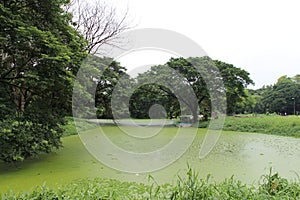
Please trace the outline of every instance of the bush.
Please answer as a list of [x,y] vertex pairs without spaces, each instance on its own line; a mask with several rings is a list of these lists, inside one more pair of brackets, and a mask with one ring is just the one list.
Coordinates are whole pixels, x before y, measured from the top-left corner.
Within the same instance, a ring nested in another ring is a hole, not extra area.
[[0,159],[6,162],[10,162],[21,161],[27,158],[38,154],[42,152],[48,153],[52,151],[53,148],[59,148],[61,145],[60,137],[61,137],[63,130],[54,124],[48,123],[47,120],[44,123],[39,120],[34,120],[34,118],[28,119],[24,117],[19,117],[15,118],[6,119],[0,122]]
[[63,134],[63,138],[64,137],[72,135],[77,135],[77,131],[83,131],[92,129],[100,127],[99,126],[99,125],[95,123],[91,123],[87,121],[84,119],[76,119],[76,127],[75,124],[73,117],[66,117],[66,123],[60,127],[64,130]]
[[198,128],[207,128],[209,124],[209,121],[199,121],[198,126]]

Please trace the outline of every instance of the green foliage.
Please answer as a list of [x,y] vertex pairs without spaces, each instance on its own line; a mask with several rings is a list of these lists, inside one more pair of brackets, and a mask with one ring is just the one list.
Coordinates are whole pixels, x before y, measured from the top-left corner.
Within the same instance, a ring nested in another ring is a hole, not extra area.
[[288,185],[289,187],[288,181],[287,179],[280,177],[278,173],[273,174],[272,172],[272,168],[270,168],[270,170],[269,174],[265,175],[262,176],[262,182],[259,188],[260,191],[270,195],[274,195],[282,193],[286,193],[290,191],[289,190]]
[[24,1],[13,0],[9,1],[1,1],[0,8],[0,88],[1,96],[0,101],[1,109],[0,113],[1,155],[0,159],[8,162],[22,160],[42,152],[49,153],[53,148],[57,148],[61,145],[60,138],[62,132],[60,127],[64,122],[64,116],[70,113],[71,107],[71,99],[73,80],[74,75],[77,71],[81,60],[85,57],[86,53],[81,51],[85,43],[81,36],[69,25],[70,15],[62,9],[62,5],[69,2],[64,0],[43,0],[39,1],[33,0]]
[[9,117],[10,114],[14,113],[15,108],[13,102],[10,95],[4,95],[8,93],[6,92],[9,91],[9,87],[5,86],[7,85],[0,84],[0,115],[0,119],[4,119],[8,117]]
[[166,113],[168,118],[175,118],[179,116],[180,114],[180,106],[178,100],[173,96],[171,91],[167,88],[163,86],[154,84],[146,84],[136,89],[138,90],[135,90],[130,99],[130,107],[129,105],[130,113],[132,118],[144,119],[148,119],[150,118],[149,114],[149,110],[153,105],[157,104],[162,105],[165,109],[167,113]]
[[[147,118],[149,109],[153,104],[158,103],[164,106],[169,118],[175,118],[180,115],[185,114],[192,114],[196,123],[198,112],[206,115],[210,114],[211,106],[211,100],[214,99],[217,103],[220,110],[224,110],[225,104],[220,103],[225,99],[219,99],[226,94],[227,100],[227,112],[230,114],[246,104],[249,105],[250,109],[254,106],[254,101],[247,92],[244,87],[254,82],[249,77],[249,73],[244,70],[237,68],[232,65],[219,61],[210,59],[209,57],[195,57],[193,58],[171,58],[166,64],[162,65],[152,66],[150,70],[141,74],[137,78],[137,83],[152,83],[141,87],[135,92],[130,102],[131,110],[135,118]],[[195,99],[191,98],[195,95]],[[213,98],[209,95],[214,95]],[[222,80],[224,84],[221,84]]]
[[241,97],[241,101],[236,103],[235,106],[235,113],[253,113],[256,104],[256,100],[255,96],[252,96],[247,89],[244,89],[244,96]]
[[50,152],[54,148],[59,148],[61,145],[60,138],[62,134],[62,129],[56,126],[52,126],[48,123],[39,123],[32,118],[28,119],[22,117],[18,119],[8,119],[0,122],[0,159],[6,162],[10,162],[21,161],[25,159],[36,155],[42,152]]
[[[121,64],[108,57],[100,57],[92,55],[88,55],[82,64],[74,86],[73,105],[73,113],[76,117],[83,118],[95,118],[97,115],[97,118],[111,119],[113,118],[112,114],[111,101],[114,89],[120,78],[125,79],[129,82],[124,83],[130,85],[130,78],[126,73],[126,69],[120,65]],[[127,91],[121,91],[120,93],[122,93]]]
[[190,168],[188,168],[186,178],[179,177],[178,180],[177,185],[174,186],[169,184],[162,185],[158,185],[150,175],[150,182],[154,183],[150,185],[139,184],[132,182],[122,182],[110,179],[101,179],[97,178],[92,180],[88,179],[78,180],[70,184],[55,189],[49,188],[44,185],[36,188],[30,192],[15,193],[11,191],[0,195],[1,199],[86,199],[122,199],[126,200],[139,199],[151,199],[155,200],[164,199],[168,199],[172,200],[179,199],[193,200],[200,199],[238,199],[252,200],[279,199],[299,199],[300,191],[300,186],[299,181],[295,182],[290,182],[276,174],[272,174],[270,169],[270,174],[262,176],[263,182],[256,187],[252,186],[248,186],[237,180],[232,177],[219,183],[213,182],[209,176],[205,179],[200,179],[197,173]]
[[245,89],[249,84],[254,84],[253,80],[249,77],[250,74],[246,71],[229,64],[217,60],[213,62],[218,68],[222,76],[224,84],[226,88],[227,108],[227,112],[228,114],[232,114],[238,111],[238,107],[242,106],[238,104],[250,105],[251,108],[252,106],[252,100]]
[[83,119],[76,119],[76,127],[75,124],[73,117],[66,117],[66,123],[60,127],[64,130],[63,133],[63,137],[74,135],[77,135],[78,133],[77,131],[91,130],[92,129],[99,127],[96,123],[90,123]]
[[239,181],[234,179],[233,176],[229,179],[225,179],[223,182],[219,183],[212,182],[209,174],[206,179],[202,179],[198,178],[198,174],[189,167],[187,173],[187,178],[183,179],[179,177],[178,183],[173,192],[171,199],[187,199],[185,200],[192,199],[255,199],[255,190],[253,186],[249,187]]
[[[126,85],[126,87],[130,86],[131,82],[131,80],[126,72],[126,69],[120,65],[121,64],[117,62],[110,58],[100,58],[101,66],[100,64],[101,68],[99,69],[102,73],[97,84],[96,92],[95,97],[95,103],[97,110],[97,118],[112,119],[113,117],[112,112],[111,101],[112,95],[116,85],[122,77],[122,84]],[[118,92],[121,93],[126,93],[126,90],[122,90]]]
[[205,121],[200,121],[198,122],[198,126],[196,127],[201,128],[207,128],[209,124],[209,120]]
[[299,113],[300,103],[300,89],[299,74],[291,78],[286,76],[283,76],[278,79],[276,84],[262,87],[262,88],[255,90],[251,90],[251,94],[255,101],[256,102],[254,107],[253,112],[258,113],[271,113],[275,112],[275,113],[284,115],[286,113],[289,115],[294,114],[295,110],[295,114]]

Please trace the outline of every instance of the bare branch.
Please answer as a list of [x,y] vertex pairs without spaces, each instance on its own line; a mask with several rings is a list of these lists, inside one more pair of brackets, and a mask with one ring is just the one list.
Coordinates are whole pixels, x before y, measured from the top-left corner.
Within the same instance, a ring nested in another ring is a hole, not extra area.
[[100,47],[105,44],[115,47],[116,46],[120,46],[120,39],[122,39],[117,37],[123,32],[131,28],[127,22],[128,16],[128,8],[119,18],[120,14],[117,12],[116,8],[109,6],[100,0],[96,0],[93,5],[85,1],[73,0],[67,10],[73,13],[74,23],[72,24],[76,30],[80,31],[88,43],[84,50],[91,54],[96,54]]

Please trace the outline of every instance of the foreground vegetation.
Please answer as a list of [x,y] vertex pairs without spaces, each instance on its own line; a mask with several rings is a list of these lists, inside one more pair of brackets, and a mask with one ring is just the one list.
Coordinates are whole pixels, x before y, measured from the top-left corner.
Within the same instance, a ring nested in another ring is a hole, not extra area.
[[190,199],[264,199],[299,199],[300,195],[300,182],[289,182],[285,179],[281,177],[276,173],[273,174],[271,168],[269,174],[262,176],[261,181],[258,187],[248,186],[237,180],[232,177],[221,182],[220,183],[212,182],[209,175],[206,179],[198,179],[198,174],[189,168],[186,174],[187,174],[186,178],[179,177],[176,185],[165,184],[159,186],[151,176],[149,176],[149,181],[153,183],[150,185],[139,184],[137,183],[121,182],[117,180],[109,179],[87,179],[79,180],[59,188],[55,189],[43,186],[37,187],[33,191],[26,193],[16,193],[12,191],[4,193],[0,196],[3,199]]

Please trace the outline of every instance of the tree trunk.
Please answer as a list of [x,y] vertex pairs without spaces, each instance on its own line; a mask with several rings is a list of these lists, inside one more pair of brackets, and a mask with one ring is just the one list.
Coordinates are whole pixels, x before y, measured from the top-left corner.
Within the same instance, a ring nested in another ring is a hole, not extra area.
[[198,121],[198,113],[196,109],[195,109],[191,112],[193,112],[193,123],[197,123]]
[[19,112],[20,108],[19,99],[19,88],[18,88],[14,86],[13,86],[12,90],[13,88],[13,97],[16,110],[16,112]]
[[21,88],[23,89],[20,89],[21,93],[20,91],[20,112],[23,113],[25,108],[25,91],[26,93],[25,89]]

